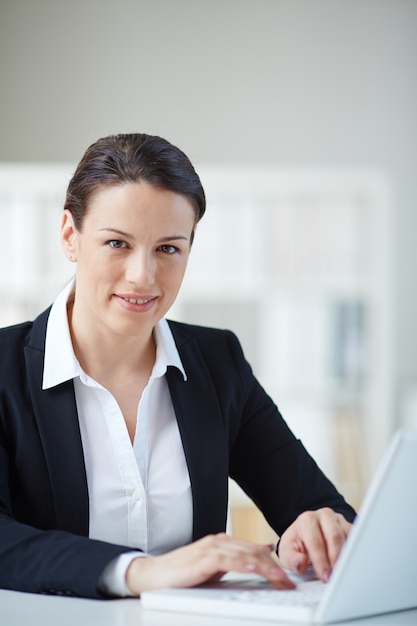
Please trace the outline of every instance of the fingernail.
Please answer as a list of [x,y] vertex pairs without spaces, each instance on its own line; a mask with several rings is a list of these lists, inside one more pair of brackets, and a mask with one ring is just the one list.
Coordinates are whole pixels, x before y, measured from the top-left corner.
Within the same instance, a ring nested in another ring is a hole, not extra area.
[[329,571],[331,570],[325,570],[322,575],[322,581],[326,583],[329,581],[331,572]]
[[252,563],[248,563],[246,564],[245,564],[244,568],[246,569],[244,570],[250,571],[254,571],[255,569],[255,565]]

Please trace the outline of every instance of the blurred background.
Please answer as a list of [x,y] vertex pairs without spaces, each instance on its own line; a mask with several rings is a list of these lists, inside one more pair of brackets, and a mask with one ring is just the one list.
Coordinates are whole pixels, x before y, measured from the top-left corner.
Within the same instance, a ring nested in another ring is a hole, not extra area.
[[[230,328],[238,335],[255,372],[280,409],[286,420],[349,500],[357,507],[393,431],[400,426],[417,427],[417,250],[415,242],[417,231],[417,2],[413,0],[179,0],[0,0],[0,224],[1,230],[0,325],[5,325],[33,317],[50,303],[72,273],[59,248],[59,226],[66,183],[86,147],[100,137],[112,133],[138,131],[162,135],[183,149],[194,163],[207,192],[208,213],[199,227],[182,293],[170,316],[186,321]],[[263,519],[235,485],[231,484],[232,523],[236,534],[262,540],[271,533]]]

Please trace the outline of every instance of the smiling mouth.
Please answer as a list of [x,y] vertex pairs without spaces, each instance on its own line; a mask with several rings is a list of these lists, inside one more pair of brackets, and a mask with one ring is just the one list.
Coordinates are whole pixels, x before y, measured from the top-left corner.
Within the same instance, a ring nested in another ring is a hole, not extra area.
[[127,298],[123,298],[124,301],[134,304],[142,305],[147,303],[153,298],[145,299],[141,299]]

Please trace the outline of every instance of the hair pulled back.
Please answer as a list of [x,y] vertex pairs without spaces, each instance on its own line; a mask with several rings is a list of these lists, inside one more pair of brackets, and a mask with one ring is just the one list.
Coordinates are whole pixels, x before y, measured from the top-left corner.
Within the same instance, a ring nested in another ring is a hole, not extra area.
[[204,214],[206,205],[204,190],[199,177],[189,159],[180,149],[161,137],[147,134],[131,133],[112,135],[99,139],[86,150],[68,186],[64,208],[71,212],[77,229],[81,230],[91,197],[102,188],[121,184],[145,182],[155,187],[183,195],[190,201],[195,211],[197,223]]

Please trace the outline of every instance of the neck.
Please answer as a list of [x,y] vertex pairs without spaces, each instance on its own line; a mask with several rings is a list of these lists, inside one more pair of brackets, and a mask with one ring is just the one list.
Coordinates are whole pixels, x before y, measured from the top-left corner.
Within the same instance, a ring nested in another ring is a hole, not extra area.
[[156,355],[156,348],[152,330],[133,336],[123,336],[90,328],[83,323],[78,323],[78,319],[74,312],[74,306],[69,306],[68,311],[69,325],[74,352],[83,370],[90,376],[105,386],[106,381],[128,380],[145,371],[151,373],[154,364]]

